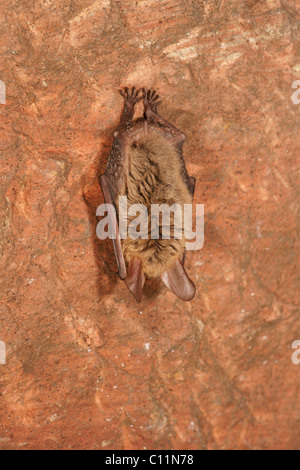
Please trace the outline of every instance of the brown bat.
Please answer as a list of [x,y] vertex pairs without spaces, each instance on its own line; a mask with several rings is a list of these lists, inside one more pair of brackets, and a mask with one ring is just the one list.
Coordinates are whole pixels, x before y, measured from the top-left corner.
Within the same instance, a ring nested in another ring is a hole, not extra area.
[[[139,90],[126,88],[120,92],[124,99],[124,107],[120,123],[114,134],[114,140],[106,171],[99,179],[106,203],[113,205],[119,215],[119,196],[127,196],[128,208],[134,204],[143,204],[147,209],[150,222],[153,204],[166,204],[170,206],[177,204],[182,208],[187,204],[192,204],[195,186],[195,178],[188,176],[182,152],[182,146],[186,136],[163,118],[157,112],[157,108],[159,96],[156,91],[144,90],[141,96]],[[124,280],[137,302],[141,301],[143,288],[146,278],[161,278],[168,288],[180,298],[187,301],[192,299],[195,294],[195,285],[188,276],[184,267],[186,241],[183,235],[181,239],[174,236],[176,224],[172,216],[171,221],[171,234],[169,239],[162,238],[162,224],[161,219],[157,222],[159,235],[156,239],[151,238],[151,231],[145,237],[136,239],[129,237],[121,240],[118,221],[116,225],[116,236],[113,240],[115,254],[120,278]],[[144,106],[144,117],[133,121],[134,107],[142,98]],[[128,226],[132,219],[128,216],[127,221]]]

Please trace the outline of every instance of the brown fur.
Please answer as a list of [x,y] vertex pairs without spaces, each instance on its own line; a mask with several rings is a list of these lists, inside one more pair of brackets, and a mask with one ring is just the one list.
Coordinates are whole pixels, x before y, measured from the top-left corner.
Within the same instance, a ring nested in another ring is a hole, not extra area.
[[[182,166],[179,153],[171,142],[151,125],[148,133],[140,133],[126,144],[126,159],[127,163],[124,183],[119,195],[128,197],[128,210],[131,204],[141,203],[147,208],[149,213],[148,222],[149,228],[148,239],[136,239],[128,238],[122,241],[124,256],[127,263],[137,257],[142,261],[143,271],[148,278],[158,277],[170,268],[176,260],[182,259],[185,249],[184,233],[181,239],[174,239],[174,218],[171,214],[171,239],[161,239],[161,232],[162,228],[160,219],[160,238],[156,240],[151,240],[151,204],[166,204],[170,206],[178,203],[184,210],[184,204],[192,204],[192,197],[182,176]],[[135,217],[129,217],[127,223],[129,224]]]

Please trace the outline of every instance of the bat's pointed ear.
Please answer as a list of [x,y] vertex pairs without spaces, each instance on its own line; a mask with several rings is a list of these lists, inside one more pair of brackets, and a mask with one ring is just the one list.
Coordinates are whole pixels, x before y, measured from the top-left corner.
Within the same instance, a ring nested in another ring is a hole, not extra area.
[[161,277],[166,286],[176,295],[181,299],[187,301],[191,300],[194,298],[196,290],[195,286],[192,280],[188,276],[181,261],[177,260],[169,270],[164,273]]
[[145,278],[144,274],[142,270],[142,261],[138,258],[134,258],[130,261],[128,269],[128,273],[125,279],[126,284],[128,288],[133,295],[137,302],[140,303],[142,298],[142,294],[143,288],[145,282]]

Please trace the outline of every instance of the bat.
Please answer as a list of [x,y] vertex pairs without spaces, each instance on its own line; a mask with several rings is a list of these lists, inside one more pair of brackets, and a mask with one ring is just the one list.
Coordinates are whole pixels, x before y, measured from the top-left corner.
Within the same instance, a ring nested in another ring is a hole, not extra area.
[[[111,151],[105,173],[98,178],[106,203],[113,205],[119,216],[119,196],[127,196],[128,208],[136,204],[143,204],[147,212],[150,223],[155,205],[167,204],[170,208],[175,204],[182,208],[187,204],[192,204],[195,190],[195,178],[189,176],[186,169],[182,149],[186,136],[179,130],[158,114],[157,107],[161,102],[155,90],[137,90],[134,86],[131,90],[126,88],[119,91],[124,99],[124,106],[120,123],[115,132]],[[160,217],[156,219],[157,236],[153,239],[150,230],[140,238],[129,237],[121,239],[118,220],[114,221],[115,227],[115,236],[113,242],[119,276],[125,283],[137,302],[141,302],[143,289],[146,279],[160,278],[169,289],[182,300],[188,301],[193,299],[196,291],[195,285],[188,275],[184,267],[186,248],[183,227],[181,238],[175,237],[175,230],[178,229],[174,213],[170,219],[170,235],[168,239],[163,237],[163,222]],[[143,117],[133,120],[135,105],[143,99],[144,111]],[[128,228],[133,219],[127,215],[126,222]]]

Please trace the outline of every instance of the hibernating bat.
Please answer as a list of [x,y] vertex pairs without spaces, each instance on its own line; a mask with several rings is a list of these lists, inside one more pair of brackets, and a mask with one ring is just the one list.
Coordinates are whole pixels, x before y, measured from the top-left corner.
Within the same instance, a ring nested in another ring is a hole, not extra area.
[[[148,210],[149,223],[151,216],[151,208],[153,204],[166,204],[170,206],[177,203],[183,208],[185,204],[192,204],[195,186],[195,179],[188,176],[182,152],[182,146],[186,136],[157,113],[158,98],[157,92],[143,89],[140,96],[140,90],[126,88],[120,92],[124,99],[124,107],[120,123],[114,134],[114,140],[106,171],[99,179],[106,203],[114,205],[117,215],[119,211],[119,196],[127,196],[128,208],[134,204],[143,204]],[[141,301],[143,288],[146,278],[161,278],[168,288],[180,298],[187,301],[192,299],[195,294],[195,285],[188,276],[184,267],[185,253],[185,239],[183,234],[182,239],[174,238],[174,216],[171,220],[171,230],[169,239],[162,238],[162,222],[159,218],[157,223],[159,235],[157,239],[152,239],[150,229],[147,238],[133,238],[129,237],[121,240],[119,230],[118,221],[116,227],[116,236],[113,241],[117,264],[120,278],[124,280],[137,302]],[[142,98],[144,106],[144,117],[133,121],[134,107]],[[127,224],[131,223],[128,217]]]

